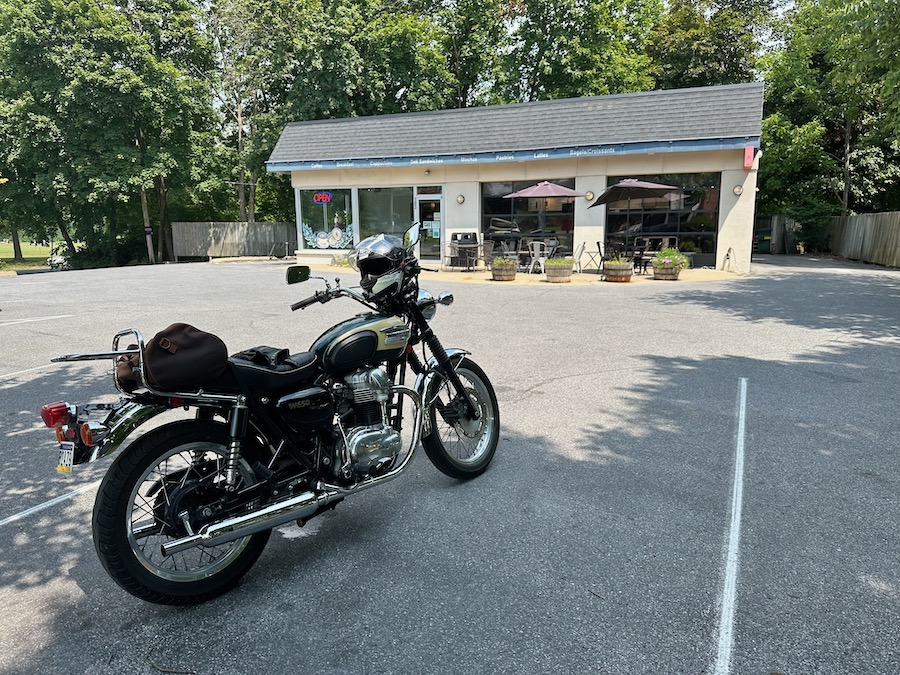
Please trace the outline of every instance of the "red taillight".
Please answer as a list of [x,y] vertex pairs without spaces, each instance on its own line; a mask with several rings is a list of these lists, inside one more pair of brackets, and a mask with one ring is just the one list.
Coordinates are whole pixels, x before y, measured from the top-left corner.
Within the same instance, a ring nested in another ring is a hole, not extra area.
[[64,402],[55,402],[41,407],[40,412],[41,417],[48,428],[53,428],[58,426],[69,419],[69,405]]

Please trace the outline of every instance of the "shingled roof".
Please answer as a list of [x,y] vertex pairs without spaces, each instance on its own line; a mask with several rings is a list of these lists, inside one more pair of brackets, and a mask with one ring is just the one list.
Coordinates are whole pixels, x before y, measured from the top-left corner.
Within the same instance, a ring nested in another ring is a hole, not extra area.
[[534,159],[595,154],[730,148],[751,145],[758,147],[762,120],[763,83],[753,83],[533,102],[529,103],[291,123],[285,127],[268,162],[269,170],[320,169],[348,166],[384,166],[435,163],[461,163],[491,160],[490,155],[495,154],[498,161],[514,158],[523,161],[522,153],[532,153]]

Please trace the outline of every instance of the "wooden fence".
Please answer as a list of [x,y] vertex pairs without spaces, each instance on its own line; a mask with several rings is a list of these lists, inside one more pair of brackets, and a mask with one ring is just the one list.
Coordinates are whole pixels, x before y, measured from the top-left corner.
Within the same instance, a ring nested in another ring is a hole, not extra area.
[[849,259],[863,261],[893,267],[900,267],[900,212],[886,212],[884,213],[862,214],[845,218],[837,217],[832,220],[829,231],[831,252]]
[[265,222],[172,222],[175,258],[258,256],[267,256],[274,253],[280,257],[293,254],[297,247],[296,227],[294,223]]

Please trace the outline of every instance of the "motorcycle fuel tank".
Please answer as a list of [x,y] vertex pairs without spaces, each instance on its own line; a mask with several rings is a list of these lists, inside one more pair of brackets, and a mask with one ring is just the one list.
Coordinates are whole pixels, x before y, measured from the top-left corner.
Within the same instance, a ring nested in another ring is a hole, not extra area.
[[326,373],[341,373],[366,365],[376,365],[383,362],[399,359],[403,354],[410,336],[410,329],[400,317],[370,313],[352,318],[335,325],[319,337],[311,346],[310,351],[314,352]]

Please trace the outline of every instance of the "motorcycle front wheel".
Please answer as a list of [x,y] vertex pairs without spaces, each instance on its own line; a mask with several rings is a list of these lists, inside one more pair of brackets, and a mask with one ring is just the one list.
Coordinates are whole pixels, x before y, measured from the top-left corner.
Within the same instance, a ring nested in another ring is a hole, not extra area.
[[422,444],[430,460],[442,473],[457,479],[470,479],[482,474],[489,466],[498,445],[500,424],[498,402],[492,386],[484,371],[470,359],[464,357],[456,370],[469,398],[479,413],[478,419],[470,419],[465,412],[465,401],[448,380],[442,379],[434,391],[430,392],[426,411],[429,432],[422,438]]
[[[143,436],[121,454],[109,469],[99,489],[94,508],[93,529],[95,548],[106,571],[127,592],[146,601],[160,604],[181,605],[205,601],[232,588],[257,560],[270,537],[268,531],[215,546],[199,546],[168,556],[161,554],[161,545],[197,531],[204,524],[219,518],[225,492],[225,459],[228,437],[226,426],[211,421],[191,420],[159,427]],[[239,487],[253,483],[253,476],[246,463],[239,464]]]

